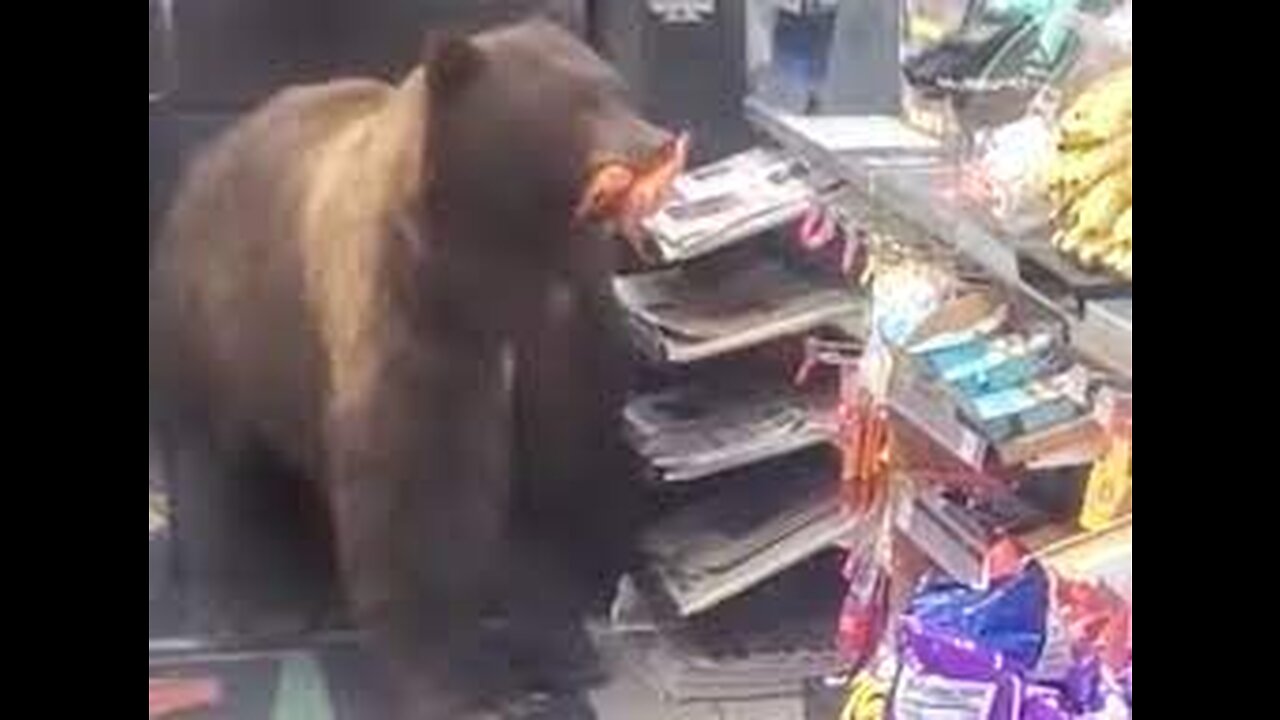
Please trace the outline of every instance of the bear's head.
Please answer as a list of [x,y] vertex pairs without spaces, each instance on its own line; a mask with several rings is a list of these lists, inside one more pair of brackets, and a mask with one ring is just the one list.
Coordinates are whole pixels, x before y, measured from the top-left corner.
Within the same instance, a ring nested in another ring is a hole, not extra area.
[[532,20],[471,35],[429,39],[425,55],[426,133],[423,168],[424,210],[443,236],[458,247],[445,247],[456,282],[485,282],[493,294],[519,294],[523,288],[540,289],[550,277],[578,275],[585,268],[598,268],[608,233],[592,231],[606,224],[632,230],[639,215],[652,210],[684,160],[684,141],[643,121],[629,105],[625,86],[613,68],[570,33],[546,21]]

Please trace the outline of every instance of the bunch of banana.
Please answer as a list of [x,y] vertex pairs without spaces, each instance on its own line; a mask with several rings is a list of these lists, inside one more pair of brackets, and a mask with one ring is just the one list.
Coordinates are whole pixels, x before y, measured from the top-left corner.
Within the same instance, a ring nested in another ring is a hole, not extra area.
[[1089,269],[1104,269],[1132,281],[1132,69],[1130,65],[1109,74],[1084,91],[1068,108],[1059,121],[1056,153],[1047,171],[1046,191],[1054,206],[1058,229],[1053,240],[1055,246]]
[[1132,130],[1132,66],[1128,65],[1105,75],[1081,93],[1069,107],[1059,122],[1060,143],[1066,148],[1089,147],[1102,143],[1123,132]]

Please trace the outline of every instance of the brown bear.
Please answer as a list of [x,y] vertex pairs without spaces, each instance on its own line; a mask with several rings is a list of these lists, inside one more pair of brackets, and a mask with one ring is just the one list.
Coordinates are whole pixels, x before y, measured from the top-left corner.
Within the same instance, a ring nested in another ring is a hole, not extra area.
[[226,132],[198,157],[181,184],[152,264],[149,324],[152,420],[167,450],[189,583],[202,620],[214,628],[279,611],[294,619],[300,602],[323,612],[330,571],[336,573],[346,607],[386,663],[405,717],[456,718],[476,710],[476,695],[497,691],[463,681],[507,671],[471,664],[486,648],[483,618],[493,607],[548,607],[554,571],[530,527],[553,528],[582,550],[618,521],[605,510],[619,495],[600,453],[616,388],[607,355],[607,278],[615,262],[610,222],[652,209],[654,183],[592,183],[596,169],[652,167],[651,159],[683,157],[683,145],[635,116],[613,69],[571,35],[546,21],[531,21],[428,43],[422,65],[397,86],[357,79],[284,90]]

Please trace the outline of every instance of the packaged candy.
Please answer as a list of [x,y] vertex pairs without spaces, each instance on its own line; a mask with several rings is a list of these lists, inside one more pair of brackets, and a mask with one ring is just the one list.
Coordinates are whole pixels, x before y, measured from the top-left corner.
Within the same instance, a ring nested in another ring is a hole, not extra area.
[[1017,574],[994,581],[989,591],[976,590],[952,581],[936,581],[925,587],[912,601],[907,612],[920,623],[971,641],[1002,655],[1009,662],[1024,670],[1034,667],[1040,657],[1045,641],[1045,619],[1050,600],[1050,587],[1048,575],[1039,563],[1029,562]]
[[1068,400],[1081,408],[1087,405],[1088,371],[1081,366],[1073,366],[1065,372],[1033,381],[1024,385],[973,398],[963,405],[976,422],[984,423],[1011,416],[1023,414],[1030,410],[1061,400]]
[[[837,650],[850,667],[864,667],[870,663],[873,654],[879,649],[883,652],[885,629],[888,624],[891,556],[890,534],[887,527],[874,534],[869,544],[862,550],[850,552],[845,562],[843,574],[848,585],[840,616],[836,640]],[[881,506],[878,521],[886,525],[891,521],[889,513]]]
[[1107,671],[1094,659],[1085,659],[1075,664],[1071,673],[1062,683],[1028,683],[1023,672],[1002,655],[969,640],[924,625],[912,619],[905,619],[901,628],[900,643],[901,665],[889,699],[888,720],[936,720],[943,718],[970,720],[1132,720],[1131,703],[1120,684],[1110,680]]
[[997,442],[1004,442],[1062,425],[1068,422],[1084,416],[1085,411],[1073,401],[1064,398],[1060,398],[1016,413],[980,423],[979,426],[985,437]]
[[1117,695],[1108,695],[1103,708],[1098,711],[1078,716],[1079,720],[1132,720],[1132,708]]
[[1081,526],[1087,530],[1101,530],[1126,512],[1132,505],[1132,437],[1130,424],[1113,431],[1108,448],[1104,455],[1096,461],[1090,475],[1079,521]]
[[975,377],[989,374],[1013,361],[1034,356],[1043,353],[1052,347],[1054,336],[1049,331],[1030,334],[1008,334],[989,339],[978,339],[959,345],[929,353],[925,357],[931,369],[943,380],[953,384]]
[[1082,709],[1078,699],[1072,699],[1072,689],[1064,690],[1058,687],[1044,684],[1031,684],[1026,686],[1021,705],[1020,720],[1131,720],[1131,710],[1124,700],[1119,688],[1114,685],[1103,682],[1100,675],[1092,675],[1092,684],[1087,688],[1092,704],[1086,709]]
[[953,582],[932,581],[921,588],[902,620],[897,632],[899,669],[889,696],[886,720],[1131,720],[1132,672],[1131,635],[1124,631],[1125,662],[1115,665],[1116,649],[1111,643],[1130,622],[1131,612],[1123,601],[1103,587],[1052,578],[1038,562],[1025,562],[1019,571],[994,582],[988,591],[975,590]]
[[1095,710],[1079,712],[1073,710],[1064,693],[1054,687],[1043,685],[1028,685],[1023,696],[1019,718],[1023,720],[1131,720],[1131,709],[1124,701],[1121,696],[1113,692],[1106,692],[1100,695],[1098,706]]
[[1078,656],[1089,654],[1097,656],[1108,670],[1117,676],[1132,665],[1132,606],[1116,593],[1104,585],[1060,578],[1054,593],[1054,614],[1065,622],[1067,634],[1074,653]]
[[940,717],[961,718],[968,720],[1017,720],[1023,682],[1018,673],[1001,654],[963,637],[931,627],[913,618],[903,618],[899,641],[902,664],[891,696],[889,717],[895,720],[933,720]]
[[900,259],[896,262],[880,261],[876,263],[871,285],[872,307],[872,333],[895,347],[903,344],[919,325],[939,309],[955,289],[956,279],[943,269],[926,262],[912,259]]
[[843,571],[849,587],[840,614],[837,635],[837,649],[841,656],[850,666],[857,667],[863,664],[880,641],[885,624],[888,605],[889,575],[874,551],[858,555],[851,553]]
[[1064,696],[1072,710],[1078,712],[1089,712],[1102,709],[1104,704],[1102,674],[1102,668],[1096,656],[1090,655],[1076,662],[1071,666],[1061,684]]
[[1066,707],[1061,691],[1048,686],[1035,684],[1026,686],[1019,720],[1071,720],[1072,716],[1070,712]]
[[905,341],[907,350],[914,354],[934,353],[962,346],[990,337],[1006,324],[1009,314],[1008,305],[985,293],[971,293],[945,303],[919,324]]

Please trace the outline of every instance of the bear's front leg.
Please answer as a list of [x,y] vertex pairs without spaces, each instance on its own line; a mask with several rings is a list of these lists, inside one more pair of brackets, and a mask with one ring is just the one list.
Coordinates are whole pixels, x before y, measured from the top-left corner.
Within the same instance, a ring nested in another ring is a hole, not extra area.
[[518,448],[516,502],[523,528],[548,544],[586,594],[578,600],[591,601],[603,589],[611,599],[612,580],[624,568],[642,501],[638,488],[627,475],[626,454],[619,429],[628,373],[626,350],[611,323],[617,312],[606,280],[594,284],[554,285],[536,328],[522,337],[517,349],[515,373],[515,441]]
[[365,388],[335,399],[329,426],[330,492],[340,564],[349,605],[388,667],[405,718],[444,720],[472,717],[481,702],[501,695],[491,683],[506,680],[502,661],[486,654],[481,631],[481,617],[500,583],[508,512],[509,391],[503,353],[499,350],[458,349],[439,344],[405,349],[395,358],[380,364]]

